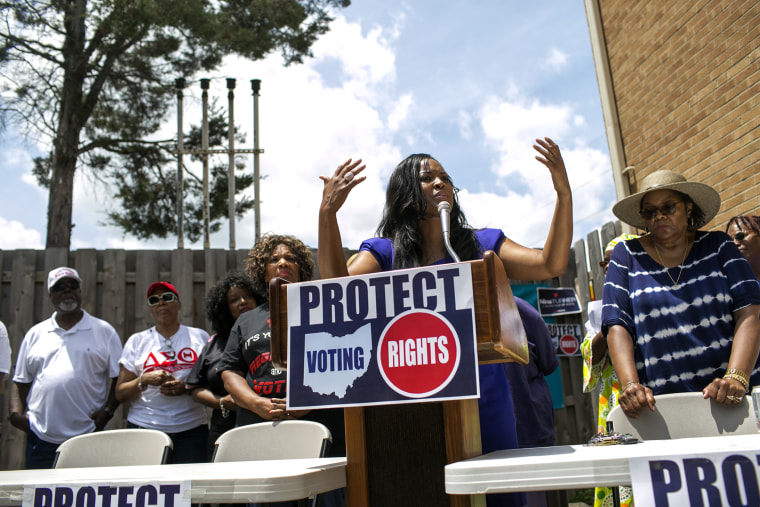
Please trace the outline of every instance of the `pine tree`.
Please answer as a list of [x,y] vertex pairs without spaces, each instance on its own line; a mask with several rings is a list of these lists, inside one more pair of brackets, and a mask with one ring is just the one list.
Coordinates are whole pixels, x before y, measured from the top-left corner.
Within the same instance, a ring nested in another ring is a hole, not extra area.
[[[47,247],[70,247],[74,174],[78,169],[92,171],[96,177],[109,182],[126,182],[116,189],[124,211],[109,212],[109,220],[139,237],[164,236],[177,229],[164,213],[157,213],[156,222],[128,230],[124,225],[152,205],[144,200],[155,190],[156,206],[168,211],[172,184],[169,154],[160,141],[150,140],[165,121],[175,93],[174,79],[216,69],[225,55],[234,54],[254,60],[280,49],[286,64],[301,63],[318,37],[328,30],[330,8],[346,8],[351,0],[43,0],[0,1],[1,36],[0,65],[4,86],[1,119],[38,138],[50,140],[50,155],[35,160],[34,172],[40,183],[56,191],[49,191]],[[244,200],[237,206],[241,212],[252,204]],[[192,227],[187,227],[189,239],[198,232]],[[191,199],[190,212],[197,212]],[[222,185],[220,176],[213,185]]]

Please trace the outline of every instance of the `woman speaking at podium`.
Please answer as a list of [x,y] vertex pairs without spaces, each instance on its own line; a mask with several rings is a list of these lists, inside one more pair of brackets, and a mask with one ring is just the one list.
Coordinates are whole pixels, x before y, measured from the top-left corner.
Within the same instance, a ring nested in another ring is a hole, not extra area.
[[[528,248],[508,239],[500,229],[474,229],[468,224],[459,204],[456,188],[448,174],[437,160],[426,154],[411,155],[397,165],[389,180],[382,219],[377,229],[377,237],[364,241],[349,267],[345,262],[337,215],[351,190],[367,178],[361,174],[366,168],[361,159],[354,161],[350,159],[340,165],[331,176],[321,176],[324,186],[319,215],[318,263],[321,276],[327,278],[374,273],[384,271],[479,259],[485,250],[493,250],[501,260],[509,279],[540,280],[556,277],[566,270],[572,237],[572,197],[566,171],[559,147],[549,137],[537,140],[533,148],[540,154],[535,158],[549,169],[557,199],[549,232],[543,249]],[[501,364],[479,366],[481,393],[479,401],[482,448],[483,453],[509,448],[517,448],[515,421],[509,388]],[[443,226],[439,207],[450,208],[450,244],[442,229],[449,229],[449,223]],[[497,496],[487,495],[488,505],[496,504]],[[450,255],[447,244],[453,249],[455,256]]]

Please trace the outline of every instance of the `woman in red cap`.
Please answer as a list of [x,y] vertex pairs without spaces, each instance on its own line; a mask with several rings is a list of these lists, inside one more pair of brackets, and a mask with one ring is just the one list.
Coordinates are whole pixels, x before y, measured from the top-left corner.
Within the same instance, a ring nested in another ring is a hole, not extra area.
[[206,443],[208,428],[205,408],[194,401],[185,381],[210,336],[204,330],[185,326],[179,323],[180,302],[177,289],[169,282],[154,282],[147,290],[147,301],[155,326],[131,336],[125,345],[120,362],[120,372],[117,380],[116,397],[121,402],[131,402],[127,420],[127,427],[153,429],[165,432],[172,438],[173,444],[171,463],[193,463],[206,461]]

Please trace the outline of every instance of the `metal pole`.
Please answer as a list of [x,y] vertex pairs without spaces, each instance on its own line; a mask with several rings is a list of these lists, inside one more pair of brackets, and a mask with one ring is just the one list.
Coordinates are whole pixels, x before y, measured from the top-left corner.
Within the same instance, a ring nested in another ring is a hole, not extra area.
[[231,251],[236,249],[235,227],[235,163],[234,140],[234,92],[236,81],[234,78],[227,78],[228,98],[229,121],[228,130],[229,157],[228,178],[228,195],[229,209],[228,213],[229,219],[229,248]]
[[258,243],[261,237],[260,230],[260,191],[259,187],[260,177],[260,165],[259,156],[260,152],[259,145],[258,112],[258,102],[261,80],[257,79],[252,79],[251,84],[253,92],[253,127],[254,149],[254,195],[255,229],[255,243]]
[[203,161],[203,181],[204,203],[204,249],[210,249],[210,220],[209,197],[209,169],[208,150],[209,146],[208,129],[208,91],[210,83],[209,79],[204,78],[200,80],[202,92],[202,139]]
[[183,209],[183,150],[184,146],[183,123],[183,90],[185,86],[185,78],[177,78],[175,81],[175,87],[177,91],[178,110],[177,119],[177,191],[177,206],[178,230],[177,249],[184,249],[184,232]]

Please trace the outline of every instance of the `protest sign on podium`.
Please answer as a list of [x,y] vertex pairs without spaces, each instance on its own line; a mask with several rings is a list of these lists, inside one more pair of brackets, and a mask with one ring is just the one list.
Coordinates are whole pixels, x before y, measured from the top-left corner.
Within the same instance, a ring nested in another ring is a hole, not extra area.
[[479,395],[477,364],[513,361],[528,363],[527,341],[501,260],[490,250],[479,260],[293,284],[275,278],[270,285],[270,309],[273,364],[288,373],[288,409],[309,409],[345,406],[349,505],[373,506],[418,503],[425,505],[471,505],[469,497],[447,497],[444,488],[444,464],[480,455],[481,449],[477,399]]

